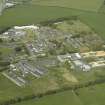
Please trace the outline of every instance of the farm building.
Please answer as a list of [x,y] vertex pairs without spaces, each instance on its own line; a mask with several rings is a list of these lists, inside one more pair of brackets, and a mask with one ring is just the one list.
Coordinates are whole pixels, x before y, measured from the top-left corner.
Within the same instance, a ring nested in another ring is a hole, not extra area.
[[91,70],[91,66],[88,64],[87,64],[81,60],[75,60],[74,62],[73,60],[73,65],[76,70],[81,70],[87,72],[85,71],[90,71]]
[[97,52],[90,51],[92,52],[82,53],[80,54],[84,57],[101,57],[105,56],[105,51],[95,51]]

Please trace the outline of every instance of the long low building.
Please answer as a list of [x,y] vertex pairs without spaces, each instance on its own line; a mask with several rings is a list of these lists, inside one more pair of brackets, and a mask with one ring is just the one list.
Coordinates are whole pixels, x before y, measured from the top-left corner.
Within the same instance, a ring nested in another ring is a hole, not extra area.
[[82,53],[80,54],[84,57],[101,57],[105,56],[105,51],[98,51],[94,52],[92,51],[90,52]]
[[74,53],[72,54],[61,55],[57,56],[57,57],[60,62],[65,62],[67,59],[74,60],[82,59],[81,55],[78,53]]
[[76,70],[80,70],[85,71],[85,72],[90,71],[91,67],[90,65],[85,63],[84,61],[80,60],[74,60],[76,61],[72,61],[74,65],[74,67]]
[[91,66],[87,63],[84,61],[83,60],[82,56],[78,53],[74,53],[72,54],[60,55],[57,57],[60,62],[70,61],[72,65],[72,66],[75,70],[79,70],[86,71],[86,72],[91,70]]
[[39,27],[34,25],[31,25],[27,26],[14,26],[14,29],[35,29],[33,30],[39,29]]
[[100,67],[105,67],[105,60],[103,61],[99,61],[88,63],[93,67],[91,68]]
[[21,70],[21,71],[25,77],[25,74],[30,73],[36,77],[38,77],[38,78],[42,76],[42,74],[43,76],[46,70],[41,68],[35,67],[28,62],[26,61],[22,61],[16,64],[17,69]]

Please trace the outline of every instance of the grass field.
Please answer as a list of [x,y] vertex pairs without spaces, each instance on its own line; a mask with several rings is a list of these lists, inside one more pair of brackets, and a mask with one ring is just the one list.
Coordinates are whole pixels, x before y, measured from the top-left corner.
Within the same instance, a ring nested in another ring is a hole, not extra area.
[[84,88],[77,90],[78,96],[80,100],[85,104],[83,105],[105,105],[105,93],[104,95],[105,91],[105,84],[100,84],[102,85],[97,85],[86,88]]
[[103,4],[99,10],[100,13],[104,13],[105,15],[105,3],[104,6]]
[[32,79],[31,83],[28,83],[28,86],[24,87],[19,87],[8,79],[1,74],[3,73],[0,73],[0,103],[1,103],[8,100],[13,99],[17,97],[22,97],[33,94],[42,93],[46,92],[47,91],[52,89],[52,90],[56,88],[56,86],[55,82],[52,82],[54,81],[46,78],[40,79],[39,80],[34,78],[35,77],[30,77],[28,78]]
[[[103,2],[103,0],[78,0],[78,2],[75,0],[58,0],[56,1],[54,0],[49,2],[48,0],[38,1],[40,0],[34,0],[31,2],[33,2],[38,5],[20,5],[16,6],[13,8],[5,10],[5,11],[1,17],[0,15],[0,28],[9,27],[16,25],[36,24],[40,22],[63,17],[78,16],[79,19],[88,25],[95,31],[104,38],[105,38],[105,14],[96,12],[99,9]],[[56,95],[45,97],[37,101],[32,100],[18,104],[16,105],[105,105],[105,102],[103,98],[104,97],[104,85],[97,86],[94,92],[92,92],[87,88],[82,90],[78,90],[79,94],[79,98],[73,93],[71,91],[62,93]],[[30,87],[26,87],[25,89],[17,87],[17,86],[7,79],[0,74],[0,102],[6,100],[21,96],[28,95],[32,93],[40,92],[40,87],[41,88],[43,88],[41,91],[42,92],[46,91],[43,89],[51,89],[59,88],[59,85],[55,82],[54,82],[52,78],[50,82],[48,79],[44,78],[46,79],[41,80],[34,80],[33,79],[32,84]],[[90,79],[91,76],[92,80],[94,78],[92,73],[88,74],[89,75],[85,74],[84,73],[82,77],[78,76],[77,80],[80,79],[85,78]],[[68,81],[71,79],[69,78],[65,78],[65,75],[68,76],[68,74],[64,73],[66,74],[62,76]],[[49,6],[38,6],[39,2],[40,4],[41,5],[47,5]],[[76,76],[75,72],[72,76]],[[53,7],[54,6],[62,6],[60,7]],[[61,8],[63,7],[69,7],[67,8]],[[55,5],[55,1],[56,2],[57,5]],[[38,82],[38,85],[35,83]],[[50,6],[51,4],[52,6],[51,8]],[[103,73],[102,71],[101,75]],[[102,100],[103,102],[103,103],[101,102]],[[73,8],[75,9],[70,9]],[[53,87],[52,85],[53,83]],[[99,97],[98,95],[99,93]],[[95,96],[96,94],[96,98]],[[93,97],[93,101],[92,99]],[[88,100],[89,98],[89,102]]]
[[7,56],[7,55],[12,53],[12,49],[10,48],[8,48],[0,47],[0,52],[3,56]]
[[74,93],[75,92],[69,91],[65,92],[64,92],[50,96],[43,97],[43,98],[36,100],[32,99],[34,100],[26,101],[15,105],[83,105],[81,102]]
[[14,25],[18,25],[31,24],[38,23],[38,22],[47,20],[54,19],[61,17],[65,17],[73,15],[79,15],[81,11],[77,11],[69,9],[62,8],[56,7],[39,6],[36,5],[18,5],[20,6],[15,6],[17,7],[13,8],[6,10],[2,16],[0,16],[0,27],[6,26],[5,27]]
[[25,95],[24,96],[31,93],[30,89],[29,88],[25,89],[20,88],[18,87],[9,80],[6,78],[0,73],[0,102],[11,99],[15,97],[21,96]]
[[[104,26],[105,28],[105,23],[104,18],[105,20],[105,15],[100,13],[100,14],[93,12],[86,12],[78,10],[73,9],[69,9],[57,7],[38,6],[34,5],[27,5],[23,6],[16,6],[15,8],[11,8],[11,9],[5,11],[4,13],[0,18],[0,26],[1,28],[10,26],[17,25],[31,24],[35,23],[35,24],[41,21],[44,21],[58,18],[62,17],[79,16],[79,18],[95,30],[100,35],[104,37],[105,37],[105,31]],[[42,13],[43,11],[43,15]]]
[[14,104],[17,105],[105,105],[105,93],[104,95],[105,91],[105,84],[101,84],[101,85],[90,86],[90,87],[79,89],[75,91],[68,91],[57,94],[56,95],[48,96],[35,100],[34,99],[32,100],[27,101],[19,103],[20,104]]
[[40,5],[55,6],[63,7],[72,8],[83,10],[92,11],[97,11],[100,7],[102,4],[104,0],[32,0],[32,3]]

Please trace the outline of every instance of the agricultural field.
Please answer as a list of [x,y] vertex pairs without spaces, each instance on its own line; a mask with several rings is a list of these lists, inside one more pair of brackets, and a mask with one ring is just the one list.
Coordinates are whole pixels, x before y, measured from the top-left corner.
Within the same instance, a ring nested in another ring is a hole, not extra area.
[[104,1],[105,0],[91,0],[93,1],[89,0],[88,1],[86,0],[77,0],[79,1],[75,0],[52,0],[54,1],[48,0],[32,0],[32,4],[42,5],[53,6],[62,7],[69,8],[73,8],[82,10],[93,11],[97,11],[100,7]]
[[[95,37],[91,37],[92,34],[97,35],[97,38],[100,37],[104,40],[105,40],[105,9],[104,0],[49,0],[30,0],[30,2],[27,0],[20,0],[18,1],[23,1],[23,4],[17,5],[12,8],[6,9],[4,10],[2,15],[0,17],[0,31],[6,28],[9,28],[15,26],[38,24],[48,21],[55,20],[61,18],[66,18],[77,17],[76,21],[72,20],[68,21],[70,22],[64,21],[59,24],[54,25],[50,28],[58,29],[57,30],[73,34],[85,34],[83,33],[90,35],[90,39]],[[45,94],[46,92],[51,91],[59,90],[63,88],[71,87],[75,85],[84,84],[84,83],[92,80],[93,81],[104,78],[105,74],[104,68],[94,69],[91,71],[87,72],[79,71],[75,71],[69,67],[68,68],[68,64],[64,63],[65,64],[61,64],[50,67],[47,64],[47,70],[48,68],[47,74],[40,78],[35,78],[35,76],[31,75],[26,76],[27,83],[25,87],[19,87],[14,83],[4,76],[2,72],[0,72],[0,103],[16,99],[18,100],[24,97],[27,97],[31,95]],[[105,92],[105,84],[98,84],[96,85],[87,87],[83,87],[80,89],[66,91],[64,90],[63,92],[59,91],[55,94],[50,95],[37,99],[31,98],[22,102],[12,105],[104,105],[105,103],[104,99],[105,97],[104,90]],[[8,59],[8,56],[13,56],[11,57],[17,58],[11,63],[16,63],[25,56],[26,52],[20,52],[16,54],[16,52],[12,47],[8,48],[1,45],[6,45],[2,42],[0,42],[0,61],[4,58]],[[24,45],[28,42],[34,42],[34,31],[30,30],[27,30],[27,36],[18,43],[18,41],[16,42],[9,41],[13,47],[16,44]],[[26,56],[29,61],[34,64],[35,60],[38,62],[36,63],[41,65],[39,66],[45,65],[47,61],[49,64],[52,59],[51,60],[43,60],[43,57],[41,58],[36,59],[35,56],[28,57],[29,55],[28,53],[28,56]],[[7,73],[11,70],[5,69],[5,73],[9,74]],[[95,40],[96,42],[92,47],[100,43]],[[58,50],[57,54],[61,54],[61,50]],[[67,46],[69,50],[73,48]],[[48,56],[52,56],[49,53]],[[95,41],[92,40],[90,43]],[[18,72],[16,73],[20,75]],[[13,0],[16,1],[18,0]],[[37,61],[39,60],[40,62]]]
[[100,13],[104,13],[105,15],[105,4],[103,5],[102,5],[99,11]]
[[45,97],[39,99],[35,99],[19,103],[20,104],[14,104],[17,105],[30,105],[30,103],[32,103],[31,105],[50,105],[52,102],[52,105],[64,105],[64,104],[68,105],[72,104],[70,105],[104,105],[105,103],[104,96],[105,98],[104,90],[105,92],[105,84],[101,84],[101,85],[90,86],[90,87],[79,89],[75,91],[68,91],[53,95],[49,96],[45,96]]
[[65,92],[64,92],[50,96],[46,96],[40,99],[38,99],[34,100],[34,99],[29,101],[21,102],[23,103],[15,104],[16,105],[30,105],[30,103],[33,103],[31,105],[51,105],[49,104],[56,105],[66,105],[64,104],[68,105],[72,104],[70,105],[85,105],[83,104],[82,104],[81,100],[78,98],[77,97],[73,91],[67,91]]
[[[23,6],[17,6],[14,8],[9,9],[4,12],[4,13],[0,18],[0,27],[3,28],[16,25],[33,24],[33,23],[37,24],[36,23],[49,20],[58,18],[63,17],[77,16],[88,25],[91,27],[98,33],[104,37],[105,30],[104,29],[105,25],[104,18],[105,20],[105,15],[100,13],[101,14],[99,14],[95,12],[87,12],[79,10],[71,9],[56,7],[51,7],[43,6],[33,5],[27,6],[29,5],[25,5]],[[42,13],[43,11],[44,15]],[[26,12],[23,11],[25,10]],[[34,12],[29,12],[32,11]],[[18,12],[18,16],[17,14]],[[38,11],[40,12],[37,12]]]
[[101,85],[92,86],[87,88],[84,88],[80,89],[75,92],[84,105],[104,105],[105,103],[105,99],[104,101],[105,93],[104,95],[105,89],[105,84],[101,84]]

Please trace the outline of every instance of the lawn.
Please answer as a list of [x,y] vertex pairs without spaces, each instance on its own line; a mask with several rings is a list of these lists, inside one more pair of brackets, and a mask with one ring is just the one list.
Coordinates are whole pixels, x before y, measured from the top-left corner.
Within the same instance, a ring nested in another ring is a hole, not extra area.
[[103,3],[105,1],[103,0],[32,0],[32,3],[40,5],[55,6],[64,7],[69,8],[73,8],[82,10],[93,11],[97,11]]

